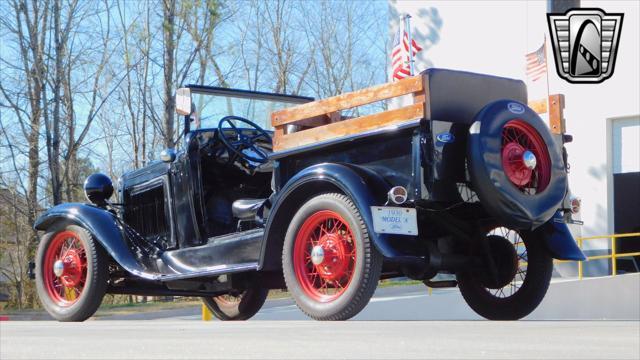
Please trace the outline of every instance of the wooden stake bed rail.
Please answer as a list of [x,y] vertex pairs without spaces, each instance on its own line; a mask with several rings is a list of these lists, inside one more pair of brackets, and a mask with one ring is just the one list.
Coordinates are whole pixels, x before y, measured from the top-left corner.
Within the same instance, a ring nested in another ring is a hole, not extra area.
[[[273,140],[274,151],[280,151],[360,133],[424,117],[424,88],[422,76],[414,76],[392,83],[388,83],[285,109],[272,113],[271,118],[272,124],[275,129]],[[413,94],[414,104],[396,109],[350,119],[343,119],[340,115],[341,111],[408,94]],[[288,125],[297,125],[297,131],[288,134],[285,130]]]

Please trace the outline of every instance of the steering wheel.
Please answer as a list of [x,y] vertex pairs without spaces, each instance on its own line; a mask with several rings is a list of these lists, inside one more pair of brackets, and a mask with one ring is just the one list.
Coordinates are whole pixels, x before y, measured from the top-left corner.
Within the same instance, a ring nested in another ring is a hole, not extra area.
[[[268,162],[268,154],[258,146],[255,143],[257,139],[263,138],[270,143],[273,139],[266,131],[256,124],[251,121],[241,117],[232,115],[224,117],[219,121],[218,128],[219,138],[229,152],[236,155],[228,161],[233,162],[237,156],[246,160],[263,164]],[[255,130],[258,134],[251,136],[244,135],[231,120],[247,124],[249,129]],[[234,133],[232,137],[237,140],[230,141],[228,137],[223,133],[230,130]],[[242,151],[250,148],[257,156],[248,155]]]

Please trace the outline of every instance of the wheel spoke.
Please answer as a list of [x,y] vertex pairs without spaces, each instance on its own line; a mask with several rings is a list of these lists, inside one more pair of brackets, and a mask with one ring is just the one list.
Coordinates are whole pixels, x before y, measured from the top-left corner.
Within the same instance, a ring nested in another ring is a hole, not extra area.
[[[355,240],[347,222],[338,214],[329,210],[321,210],[309,216],[301,226],[295,239],[293,260],[297,278],[305,293],[313,299],[322,302],[332,301],[341,295],[348,287],[353,276],[357,253]],[[315,266],[311,260],[311,255],[315,246],[321,246],[325,254],[325,259],[323,263]]]
[[528,262],[526,245],[523,240],[518,231],[504,227],[496,227],[487,232],[487,236],[499,236],[508,241],[509,241],[516,251],[515,254],[517,263],[517,267],[513,278],[505,286],[496,289],[486,288],[484,289],[492,296],[498,298],[508,298],[515,295],[518,292],[526,278],[527,266],[522,264]]

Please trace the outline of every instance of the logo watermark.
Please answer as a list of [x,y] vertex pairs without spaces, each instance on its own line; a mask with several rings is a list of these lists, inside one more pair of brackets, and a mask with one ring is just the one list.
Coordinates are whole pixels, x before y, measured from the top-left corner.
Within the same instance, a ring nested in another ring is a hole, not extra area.
[[603,10],[594,8],[572,9],[563,14],[548,14],[547,17],[557,72],[560,77],[572,83],[600,83],[612,76],[614,69],[623,19],[623,13],[615,13],[607,14]]

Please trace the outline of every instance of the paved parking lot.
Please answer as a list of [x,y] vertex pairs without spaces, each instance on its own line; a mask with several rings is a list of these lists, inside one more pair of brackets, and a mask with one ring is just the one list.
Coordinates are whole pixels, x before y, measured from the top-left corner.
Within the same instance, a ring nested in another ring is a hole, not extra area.
[[[627,359],[640,359],[640,323],[636,312],[610,310],[638,307],[638,276],[553,284],[542,305],[523,322],[492,322],[480,320],[464,303],[456,289],[435,291],[430,297],[423,286],[379,289],[369,305],[352,322],[310,322],[289,299],[269,301],[255,318],[246,322],[199,321],[200,315],[198,307],[150,313],[136,313],[89,320],[83,323],[61,323],[50,321],[0,321],[0,359],[94,359],[259,358],[303,358],[307,359],[328,358],[370,359],[409,358],[470,358]],[[547,321],[543,319],[613,319],[626,317],[626,321],[607,320],[603,321],[575,320]],[[599,295],[588,294],[594,288]],[[614,286],[618,290],[612,291],[606,286]]]
[[0,326],[0,359],[113,359],[244,358],[301,359],[333,358],[372,359],[407,358],[495,358],[614,359],[638,359],[640,355],[638,322],[562,322],[410,321],[362,321],[332,322],[288,321],[206,322],[182,321],[92,321],[76,324],[65,324],[54,322],[3,322]]

